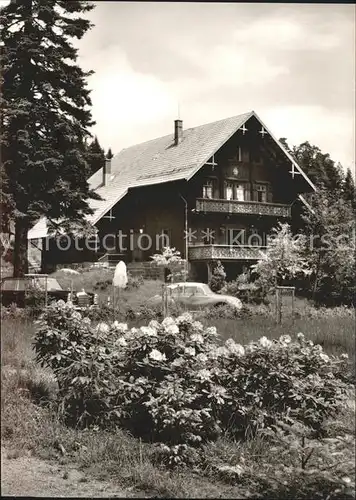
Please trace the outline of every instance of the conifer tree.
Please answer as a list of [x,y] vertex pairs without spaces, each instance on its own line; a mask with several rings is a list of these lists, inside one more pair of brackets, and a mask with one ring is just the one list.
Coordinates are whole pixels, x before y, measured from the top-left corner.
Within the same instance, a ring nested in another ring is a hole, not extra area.
[[77,64],[77,49],[72,46],[72,38],[81,39],[92,24],[82,16],[94,7],[93,3],[84,1],[44,0],[13,0],[0,10],[2,85],[1,108],[2,135],[1,140],[2,155],[1,160],[8,182],[2,191],[11,198],[14,205],[13,217],[15,224],[14,275],[19,276],[27,271],[27,234],[30,227],[41,217],[45,215],[50,230],[56,227],[56,221],[60,221],[64,230],[71,232],[74,225],[85,228],[85,215],[92,213],[87,203],[88,198],[99,198],[88,186],[89,171],[85,156],[85,139],[88,135],[88,128],[92,126],[90,91],[87,87],[86,79],[92,73],[83,71]]
[[356,210],[356,189],[355,182],[350,169],[348,168],[346,173],[345,180],[343,188],[344,199],[348,202],[350,202],[353,209],[354,210]]
[[100,169],[104,167],[105,163],[105,152],[101,147],[98,140],[97,136],[95,136],[93,141],[89,145],[87,151],[87,161],[89,165],[90,175],[94,174],[96,172]]
[[109,148],[107,153],[106,156],[107,159],[112,159],[114,155],[113,154],[111,148]]

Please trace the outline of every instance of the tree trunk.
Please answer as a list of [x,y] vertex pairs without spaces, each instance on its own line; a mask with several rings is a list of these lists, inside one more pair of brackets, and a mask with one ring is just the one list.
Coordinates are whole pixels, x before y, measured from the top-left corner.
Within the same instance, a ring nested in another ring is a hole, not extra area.
[[21,277],[28,272],[28,243],[27,234],[29,228],[27,222],[21,219],[17,219],[15,223],[15,237],[13,257],[13,277]]

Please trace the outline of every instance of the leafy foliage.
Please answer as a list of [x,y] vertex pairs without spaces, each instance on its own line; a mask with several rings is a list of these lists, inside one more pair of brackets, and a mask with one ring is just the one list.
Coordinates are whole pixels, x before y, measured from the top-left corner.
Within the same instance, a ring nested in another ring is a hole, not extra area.
[[277,227],[273,229],[265,254],[262,257],[255,265],[251,266],[252,271],[257,274],[258,278],[257,282],[263,287],[267,289],[282,285],[294,278],[310,274],[308,263],[303,254],[306,243],[306,238],[302,235],[293,236],[289,224],[285,223],[279,223]]
[[213,292],[218,292],[225,286],[226,282],[226,273],[223,266],[220,261],[216,261],[214,264],[212,275],[209,284],[209,286]]
[[251,278],[251,273],[243,273],[237,277],[235,281],[227,282],[220,292],[223,294],[231,295],[240,299],[243,303],[260,304],[267,304],[268,302],[266,288],[260,285],[253,282]]
[[92,126],[90,93],[85,80],[93,73],[83,71],[77,64],[77,50],[71,44],[71,38],[81,39],[91,25],[89,21],[76,15],[90,11],[95,5],[84,1],[71,2],[44,0],[32,0],[28,2],[11,2],[1,9],[2,55],[2,96],[1,100],[2,128],[1,142],[2,152],[2,169],[7,181],[2,187],[3,194],[14,208],[13,214],[15,225],[14,275],[26,273],[27,241],[27,231],[40,217],[45,216],[51,229],[56,229],[60,219],[65,230],[72,231],[71,222],[85,226],[85,215],[92,213],[87,202],[88,198],[100,198],[88,185],[89,170],[85,158],[85,138],[89,135],[88,128]]
[[185,267],[185,260],[181,256],[180,252],[174,248],[164,246],[161,253],[154,254],[151,258],[156,265],[163,267],[169,270],[170,273],[167,277],[167,279],[173,282],[185,278],[187,273]]
[[303,217],[306,225],[307,243],[303,256],[308,260],[312,275],[312,297],[318,304],[329,305],[355,305],[356,290],[355,273],[355,221],[353,211],[350,202],[345,202],[339,192],[330,192],[322,188],[310,198],[310,202],[313,212],[305,210]]

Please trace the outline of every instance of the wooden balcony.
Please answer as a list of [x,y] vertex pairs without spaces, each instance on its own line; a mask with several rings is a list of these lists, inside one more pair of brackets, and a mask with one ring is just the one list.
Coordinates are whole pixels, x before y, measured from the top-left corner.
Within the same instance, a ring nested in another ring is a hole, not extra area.
[[269,216],[291,218],[291,206],[289,205],[272,203],[268,203],[252,201],[224,200],[226,199],[210,199],[198,198],[196,201],[196,212],[213,213],[240,214],[255,215]]
[[259,260],[266,250],[266,247],[258,246],[236,245],[195,245],[188,248],[189,261],[205,260]]

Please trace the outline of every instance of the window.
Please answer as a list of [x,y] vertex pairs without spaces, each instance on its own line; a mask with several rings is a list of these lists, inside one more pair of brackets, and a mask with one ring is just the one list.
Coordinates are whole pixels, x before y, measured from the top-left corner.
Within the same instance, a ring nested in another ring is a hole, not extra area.
[[245,198],[244,193],[245,193],[244,186],[240,184],[238,185],[236,185],[236,199],[239,201],[244,201]]
[[260,202],[266,202],[267,200],[267,186],[261,184],[256,186],[257,192],[257,201]]
[[213,181],[211,180],[207,180],[204,182],[203,189],[203,198],[213,199]]
[[238,151],[237,158],[240,163],[242,160],[242,149],[240,145],[238,148]]
[[245,187],[243,184],[239,184],[232,182],[226,182],[225,185],[225,199],[228,200],[233,200],[244,201],[245,199]]
[[198,294],[198,288],[195,286],[184,286],[184,295],[186,296],[190,296]]

